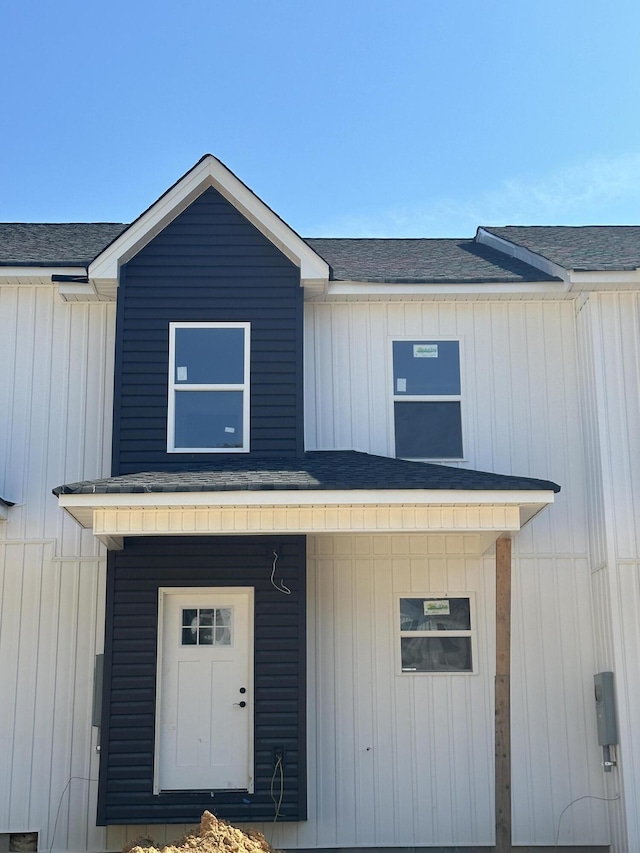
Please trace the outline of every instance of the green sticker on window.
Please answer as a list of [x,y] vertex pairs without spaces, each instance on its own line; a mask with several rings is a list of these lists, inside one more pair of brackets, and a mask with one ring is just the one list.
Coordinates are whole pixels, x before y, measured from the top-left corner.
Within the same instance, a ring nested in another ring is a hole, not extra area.
[[450,615],[450,604],[449,600],[440,600],[430,599],[428,600],[424,600],[423,604],[424,610],[424,615]]
[[438,344],[413,344],[413,358],[438,358]]

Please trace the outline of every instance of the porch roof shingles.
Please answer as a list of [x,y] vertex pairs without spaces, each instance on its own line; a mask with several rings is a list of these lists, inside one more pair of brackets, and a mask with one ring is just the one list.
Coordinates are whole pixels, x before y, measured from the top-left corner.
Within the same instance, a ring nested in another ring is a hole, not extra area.
[[432,490],[538,490],[560,492],[560,486],[549,481],[397,459],[377,456],[355,451],[309,451],[300,459],[253,459],[245,457],[211,464],[206,467],[182,472],[145,472],[61,485],[53,490],[54,495],[85,494],[115,494],[197,492],[333,490],[402,490],[409,489]]

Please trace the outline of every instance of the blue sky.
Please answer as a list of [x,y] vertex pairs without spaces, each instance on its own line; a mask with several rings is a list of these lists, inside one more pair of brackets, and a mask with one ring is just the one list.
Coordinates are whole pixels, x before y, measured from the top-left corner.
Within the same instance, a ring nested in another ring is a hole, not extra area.
[[400,0],[179,0],[78,1],[6,0],[0,12],[3,72],[0,147],[0,221],[131,221],[206,152],[214,153],[294,228],[304,236],[472,236],[478,224],[638,224],[640,220],[640,3],[634,0]]

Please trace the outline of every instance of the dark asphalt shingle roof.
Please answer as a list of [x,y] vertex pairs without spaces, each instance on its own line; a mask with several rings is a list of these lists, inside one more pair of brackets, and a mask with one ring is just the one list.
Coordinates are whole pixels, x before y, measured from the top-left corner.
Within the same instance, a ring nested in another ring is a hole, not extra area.
[[[471,239],[393,239],[309,238],[305,241],[332,266],[332,279],[398,283],[465,283],[544,281],[553,280],[550,276],[533,267]],[[0,265],[23,266],[86,266],[128,226],[121,223],[0,223]]]
[[181,472],[145,472],[63,485],[53,489],[54,494],[164,493],[187,492],[303,490],[387,490],[410,489],[445,490],[561,490],[558,485],[550,481],[484,472],[435,464],[415,462],[377,456],[355,451],[316,451],[306,453],[302,459],[254,459],[249,456],[212,464],[203,469]]
[[467,283],[550,281],[555,279],[536,268],[471,239],[319,238],[306,238],[307,243],[331,265],[333,280],[348,280],[395,283]]
[[640,226],[508,226],[504,227],[488,227],[483,230],[528,249],[542,256],[568,270],[583,271],[633,270],[640,267]]
[[0,223],[0,265],[13,266],[86,266],[128,226],[122,223]]
[[[306,238],[306,242],[331,265],[333,280],[347,280],[398,283],[468,283],[550,281],[554,279],[538,269],[473,239]],[[488,232],[532,251],[569,270],[624,270],[640,268],[640,226],[507,226],[483,228]],[[86,266],[128,227],[122,223],[0,223],[0,266]]]

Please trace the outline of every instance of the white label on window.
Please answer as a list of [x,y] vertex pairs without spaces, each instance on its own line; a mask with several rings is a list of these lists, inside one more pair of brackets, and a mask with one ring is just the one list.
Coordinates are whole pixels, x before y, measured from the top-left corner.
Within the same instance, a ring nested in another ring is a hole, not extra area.
[[235,433],[235,429],[236,428],[227,426],[224,430],[226,434],[227,433]]
[[187,381],[188,374],[186,366],[177,366],[177,381]]
[[450,615],[450,602],[447,600],[426,600],[423,602],[424,610],[424,615]]
[[406,388],[407,382],[406,378],[397,378],[397,393],[401,393],[406,392]]
[[438,344],[413,344],[413,358],[438,358]]

